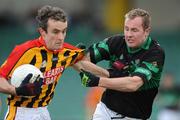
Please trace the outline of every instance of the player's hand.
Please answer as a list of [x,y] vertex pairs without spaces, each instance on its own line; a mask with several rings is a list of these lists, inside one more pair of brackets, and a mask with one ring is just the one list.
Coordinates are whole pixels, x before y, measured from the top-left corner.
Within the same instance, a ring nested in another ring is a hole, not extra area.
[[78,48],[82,49],[86,49],[86,45],[82,43],[79,43],[75,46]]
[[31,83],[29,82],[33,75],[31,73],[27,75],[19,87],[15,88],[17,96],[33,96],[37,95],[41,93],[41,87],[43,84],[43,78],[40,77],[40,75],[35,78],[35,82],[33,83]]
[[80,73],[81,81],[82,85],[86,87],[93,87],[98,86],[100,78],[96,76],[89,72],[83,70],[82,69]]
[[85,44],[81,43],[79,43],[75,46],[80,49],[84,49],[84,50],[85,55],[88,51],[88,50]]

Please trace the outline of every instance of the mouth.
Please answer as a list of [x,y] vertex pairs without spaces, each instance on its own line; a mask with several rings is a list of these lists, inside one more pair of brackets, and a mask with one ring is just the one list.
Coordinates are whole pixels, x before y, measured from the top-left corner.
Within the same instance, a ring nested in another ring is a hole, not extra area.
[[127,42],[130,43],[134,43],[134,40],[132,39],[127,39]]
[[61,46],[62,46],[62,43],[56,43],[56,45]]

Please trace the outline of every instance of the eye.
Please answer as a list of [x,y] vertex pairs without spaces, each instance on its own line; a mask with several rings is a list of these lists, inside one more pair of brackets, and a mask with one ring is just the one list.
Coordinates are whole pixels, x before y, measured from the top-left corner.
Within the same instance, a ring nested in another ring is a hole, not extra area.
[[134,32],[138,32],[139,30],[135,28],[133,28],[132,31]]
[[130,29],[127,27],[125,27],[124,30],[127,31]]
[[54,34],[58,34],[59,32],[59,30],[54,30],[52,31]]
[[65,29],[61,32],[64,34],[66,33],[67,29]]

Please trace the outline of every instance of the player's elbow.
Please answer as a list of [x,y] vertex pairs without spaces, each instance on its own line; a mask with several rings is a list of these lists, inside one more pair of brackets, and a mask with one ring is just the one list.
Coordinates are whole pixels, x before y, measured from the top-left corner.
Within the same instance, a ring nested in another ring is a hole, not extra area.
[[133,85],[129,85],[127,89],[128,89],[129,92],[134,92],[138,90],[139,89],[139,85],[135,84],[131,84]]
[[131,77],[131,83],[127,86],[129,90],[129,92],[134,92],[138,90],[143,84],[143,80],[139,77]]

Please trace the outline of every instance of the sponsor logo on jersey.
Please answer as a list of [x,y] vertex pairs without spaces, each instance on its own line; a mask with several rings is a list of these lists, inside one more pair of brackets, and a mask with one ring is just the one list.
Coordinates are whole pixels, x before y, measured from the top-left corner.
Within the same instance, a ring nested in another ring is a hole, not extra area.
[[60,66],[62,67],[58,67],[45,72],[44,75],[44,84],[47,85],[52,83],[57,80],[58,76],[64,71],[64,66]]

